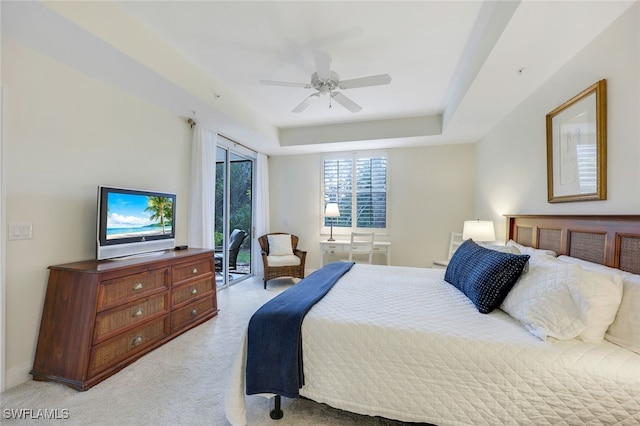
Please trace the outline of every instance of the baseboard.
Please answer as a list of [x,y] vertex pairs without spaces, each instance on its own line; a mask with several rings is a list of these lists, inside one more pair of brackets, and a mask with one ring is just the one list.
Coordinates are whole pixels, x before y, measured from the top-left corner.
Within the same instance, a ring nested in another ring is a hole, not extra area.
[[28,363],[24,363],[20,365],[6,370],[6,378],[5,385],[7,390],[13,387],[21,384],[31,380],[32,378],[29,373],[32,369],[33,361]]

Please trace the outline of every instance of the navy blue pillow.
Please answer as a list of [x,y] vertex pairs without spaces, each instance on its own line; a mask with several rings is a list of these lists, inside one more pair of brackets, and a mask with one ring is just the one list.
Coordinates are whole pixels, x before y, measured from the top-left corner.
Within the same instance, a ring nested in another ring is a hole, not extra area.
[[499,307],[520,276],[530,256],[504,253],[482,247],[469,239],[464,242],[456,251],[449,262],[445,275],[445,280],[463,292],[474,304],[480,313],[488,313]]

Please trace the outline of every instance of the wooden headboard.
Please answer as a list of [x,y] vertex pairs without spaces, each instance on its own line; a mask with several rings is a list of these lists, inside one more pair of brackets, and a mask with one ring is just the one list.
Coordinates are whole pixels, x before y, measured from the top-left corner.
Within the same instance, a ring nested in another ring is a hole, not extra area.
[[601,264],[640,275],[640,215],[574,215],[570,216],[556,215],[507,215],[507,238],[530,247],[552,250],[559,255],[566,255]]

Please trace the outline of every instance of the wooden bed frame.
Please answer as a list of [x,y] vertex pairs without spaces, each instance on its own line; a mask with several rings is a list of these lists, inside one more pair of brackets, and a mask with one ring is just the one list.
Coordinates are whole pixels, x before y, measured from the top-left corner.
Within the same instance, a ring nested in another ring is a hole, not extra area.
[[523,245],[536,248],[552,250],[558,254],[570,256],[640,275],[640,215],[506,215],[507,221],[507,239],[511,239]]

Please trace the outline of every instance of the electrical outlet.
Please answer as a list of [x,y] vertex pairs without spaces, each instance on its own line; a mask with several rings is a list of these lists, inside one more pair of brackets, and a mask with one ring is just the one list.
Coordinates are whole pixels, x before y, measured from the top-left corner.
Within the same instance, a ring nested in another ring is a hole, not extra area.
[[32,223],[9,223],[9,229],[8,240],[23,240],[32,238]]

